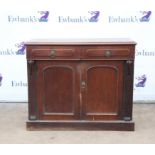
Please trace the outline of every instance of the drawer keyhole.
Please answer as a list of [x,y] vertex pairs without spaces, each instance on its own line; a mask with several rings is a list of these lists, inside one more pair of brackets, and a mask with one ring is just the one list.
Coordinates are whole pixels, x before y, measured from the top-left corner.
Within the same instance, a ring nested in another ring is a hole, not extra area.
[[87,82],[83,81],[81,83],[81,88],[84,89],[86,88],[86,83]]

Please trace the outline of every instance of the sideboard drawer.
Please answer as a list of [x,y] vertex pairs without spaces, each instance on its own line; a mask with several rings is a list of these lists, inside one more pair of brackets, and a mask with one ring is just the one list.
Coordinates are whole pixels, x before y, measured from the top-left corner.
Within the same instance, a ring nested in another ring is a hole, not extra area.
[[76,48],[70,47],[56,47],[48,46],[50,47],[43,46],[45,47],[41,47],[30,49],[26,49],[30,52],[27,53],[27,58],[34,59],[77,59],[79,58],[79,54],[77,50],[76,52]]
[[98,47],[85,47],[84,49],[84,53],[83,57],[86,59],[127,59],[131,58],[132,59],[134,58],[134,54],[133,53],[129,47],[130,46],[126,47],[125,46],[120,48],[121,47],[113,46],[115,47],[110,46],[112,47],[106,46],[100,46]]

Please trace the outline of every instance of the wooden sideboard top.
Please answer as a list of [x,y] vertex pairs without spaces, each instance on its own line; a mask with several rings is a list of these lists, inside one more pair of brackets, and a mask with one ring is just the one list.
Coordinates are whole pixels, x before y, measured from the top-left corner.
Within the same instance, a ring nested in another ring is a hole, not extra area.
[[27,42],[25,42],[25,45],[123,45],[121,44],[126,45],[131,45],[131,44],[135,45],[136,43],[136,42],[127,38],[103,38],[87,39],[82,39],[84,38],[80,39],[81,38],[77,39],[60,39],[56,38],[58,39],[37,39],[31,40]]

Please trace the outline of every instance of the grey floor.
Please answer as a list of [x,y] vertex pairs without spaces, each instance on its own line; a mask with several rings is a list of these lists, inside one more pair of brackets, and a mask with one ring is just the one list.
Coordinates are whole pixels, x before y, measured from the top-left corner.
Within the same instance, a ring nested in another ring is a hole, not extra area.
[[106,143],[111,144],[120,143],[118,144],[129,143],[141,143],[139,144],[146,143],[155,143],[155,104],[134,104],[133,113],[134,120],[136,125],[135,126],[135,130],[134,132],[130,132],[124,131],[123,132],[117,131],[27,131],[25,125],[25,123],[27,119],[27,104],[25,103],[0,103],[0,143],[3,144],[3,143],[8,144],[12,143],[23,144],[23,143],[30,144],[36,143],[43,144],[47,143],[48,144],[52,143],[59,144],[59,143],[63,144],[67,143],[68,144],[95,144],[102,144]]

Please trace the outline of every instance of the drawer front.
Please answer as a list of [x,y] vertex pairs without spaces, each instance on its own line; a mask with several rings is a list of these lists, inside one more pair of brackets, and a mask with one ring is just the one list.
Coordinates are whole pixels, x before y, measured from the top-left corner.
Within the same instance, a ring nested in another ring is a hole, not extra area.
[[27,48],[27,58],[34,59],[78,59],[79,57],[79,53],[77,49],[78,48],[72,47],[64,47],[66,46],[62,47],[61,46],[59,47],[53,47],[49,46],[49,47],[44,46],[40,47],[37,46],[36,48],[30,47]]
[[84,50],[83,58],[88,59],[126,59],[130,58],[130,59],[134,58],[134,49],[130,48],[131,47],[121,46],[122,47],[118,46],[119,47],[115,46],[98,46],[96,47],[85,47]]

